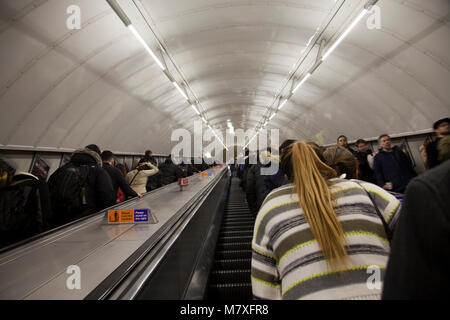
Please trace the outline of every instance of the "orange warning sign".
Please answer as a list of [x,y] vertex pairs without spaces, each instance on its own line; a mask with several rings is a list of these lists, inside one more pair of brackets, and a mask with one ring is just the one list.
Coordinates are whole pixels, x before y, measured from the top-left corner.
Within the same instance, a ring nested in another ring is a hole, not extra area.
[[134,221],[134,210],[108,210],[108,223],[133,223]]

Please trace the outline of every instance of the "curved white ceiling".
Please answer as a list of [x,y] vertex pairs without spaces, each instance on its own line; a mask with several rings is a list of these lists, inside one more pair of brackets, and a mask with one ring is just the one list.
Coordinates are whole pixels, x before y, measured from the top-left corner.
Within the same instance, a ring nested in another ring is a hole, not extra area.
[[[193,121],[200,119],[107,3],[103,0],[1,0],[0,5],[0,144],[4,147],[20,146],[75,149],[90,143],[118,152],[140,152],[148,148],[159,154],[169,153],[174,143],[169,142],[172,130],[183,127],[193,129]],[[224,132],[228,118],[236,128],[251,129],[260,124],[278,94],[285,96],[289,77],[298,77],[312,65],[319,44],[308,42],[316,34],[328,40],[340,32],[355,14],[355,9],[367,2],[360,0],[292,0],[288,1],[190,0],[122,0],[118,2],[152,49],[157,49],[157,37],[181,73],[169,68],[176,81],[184,78],[201,104],[201,112],[213,127]],[[428,129],[435,120],[450,115],[450,0],[381,0],[376,3],[381,9],[381,29],[368,30],[363,19],[269,123],[268,129],[280,128],[280,140],[288,138],[312,139],[322,143],[334,143],[337,135],[346,134],[350,140],[377,136],[381,133],[397,134]],[[82,29],[70,30],[66,27],[67,7],[77,4],[81,10]]]

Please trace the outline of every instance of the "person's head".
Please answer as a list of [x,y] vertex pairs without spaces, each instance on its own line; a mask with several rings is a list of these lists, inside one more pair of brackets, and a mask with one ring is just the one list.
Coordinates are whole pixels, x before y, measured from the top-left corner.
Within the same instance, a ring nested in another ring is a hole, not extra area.
[[284,149],[289,146],[295,142],[297,141],[293,139],[288,139],[286,140],[280,145],[279,150],[279,152],[280,156],[282,154]]
[[167,164],[173,164],[173,162],[171,158],[172,157],[168,157],[165,161],[164,163]]
[[146,150],[145,152],[145,156],[150,157],[152,156],[152,151],[150,150]]
[[347,147],[348,145],[348,141],[346,136],[344,135],[340,135],[337,139],[337,145],[343,147]]
[[366,152],[368,150],[367,143],[364,139],[358,139],[355,144],[358,150],[358,151],[362,152]]
[[125,166],[125,165],[122,164],[122,163],[118,163],[114,166],[120,170],[124,177],[127,175],[127,170]]
[[433,127],[434,131],[438,137],[442,137],[445,135],[450,134],[450,118],[444,118],[437,121],[433,124]]
[[392,143],[390,138],[389,135],[385,134],[383,134],[379,136],[378,141],[380,148],[384,149],[385,150],[390,151],[392,148]]
[[114,159],[114,155],[111,151],[105,150],[107,151],[103,151],[101,154],[102,161],[111,164],[109,165],[114,165],[115,160]]
[[94,144],[91,144],[85,147],[85,148],[95,152],[100,156],[101,155],[101,151],[99,147],[98,146]]
[[336,172],[319,158],[313,145],[303,141],[292,144],[286,148],[281,156],[281,168],[291,182],[293,182],[295,191],[298,195],[300,206],[310,226],[312,232],[327,261],[331,266],[342,265],[348,257],[345,247],[345,239],[342,227],[337,219],[332,203],[332,197],[329,186],[331,185],[330,179],[336,177]]
[[346,149],[342,147],[338,146],[332,146],[327,148],[323,154],[327,164],[331,167],[336,171],[338,175],[346,174],[346,179],[351,179],[355,177],[357,168],[357,162],[354,156]]
[[438,162],[441,163],[442,163],[450,159],[450,135],[445,135],[438,143],[437,147],[438,153]]

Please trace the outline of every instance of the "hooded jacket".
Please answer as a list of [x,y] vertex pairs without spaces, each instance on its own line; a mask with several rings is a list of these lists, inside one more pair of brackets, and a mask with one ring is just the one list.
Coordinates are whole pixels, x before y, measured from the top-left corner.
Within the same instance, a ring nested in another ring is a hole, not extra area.
[[402,193],[405,191],[406,187],[411,179],[416,176],[409,159],[399,147],[393,146],[391,154],[381,148],[374,158],[374,175],[377,183],[381,188],[388,182],[392,182],[393,188],[391,191]]
[[114,194],[111,179],[109,175],[102,167],[102,161],[100,156],[94,151],[87,149],[79,149],[74,152],[69,162],[57,170],[63,170],[68,166],[89,166],[89,170],[86,183],[86,209],[82,212],[78,213],[74,216],[70,217],[66,217],[64,210],[64,204],[58,204],[52,203],[53,207],[54,224],[58,225],[68,221],[68,219],[73,220],[99,211],[107,207],[114,205],[116,198]]

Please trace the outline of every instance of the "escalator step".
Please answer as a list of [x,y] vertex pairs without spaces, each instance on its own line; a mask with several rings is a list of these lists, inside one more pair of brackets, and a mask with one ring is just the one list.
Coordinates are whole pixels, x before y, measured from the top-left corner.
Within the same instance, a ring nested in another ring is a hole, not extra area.
[[245,230],[231,231],[221,231],[219,237],[222,236],[228,236],[245,235],[253,235],[253,229],[249,230]]
[[223,229],[225,231],[235,231],[244,230],[248,231],[249,230],[253,231],[253,226],[251,225],[233,225],[231,226],[224,226]]
[[209,289],[208,295],[208,299],[215,300],[252,300],[253,297],[251,283],[235,283],[237,284],[215,285],[211,285]]
[[250,249],[251,250],[245,249],[247,250],[233,250],[217,251],[214,257],[218,260],[238,259],[247,259],[252,257],[252,250]]
[[251,241],[247,241],[243,242],[238,242],[222,243],[218,243],[217,245],[217,249],[218,251],[235,250],[246,250],[249,248],[251,248]]
[[217,284],[238,283],[251,283],[251,269],[239,269],[237,270],[217,270],[212,272],[210,280],[211,285]]
[[251,267],[251,258],[246,258],[248,259],[233,259],[215,260],[214,263],[214,269],[217,270],[230,270],[247,269]]
[[243,236],[225,236],[219,237],[218,241],[222,243],[232,242],[239,241],[239,242],[252,240],[253,239],[253,235],[245,235]]

